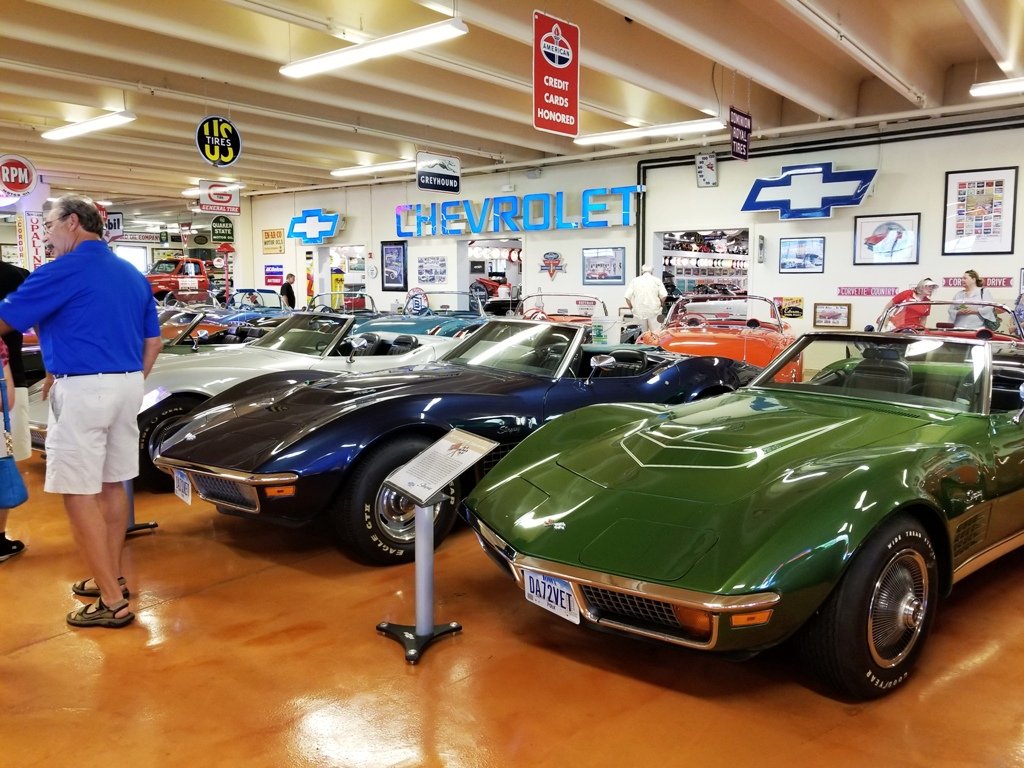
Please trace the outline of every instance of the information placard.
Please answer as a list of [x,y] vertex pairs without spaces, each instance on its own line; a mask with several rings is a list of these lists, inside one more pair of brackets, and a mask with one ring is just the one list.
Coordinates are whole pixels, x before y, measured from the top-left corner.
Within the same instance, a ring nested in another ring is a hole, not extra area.
[[426,506],[455,479],[493,449],[498,443],[459,429],[454,429],[410,461],[390,474],[384,481],[391,487],[407,496],[420,506]]

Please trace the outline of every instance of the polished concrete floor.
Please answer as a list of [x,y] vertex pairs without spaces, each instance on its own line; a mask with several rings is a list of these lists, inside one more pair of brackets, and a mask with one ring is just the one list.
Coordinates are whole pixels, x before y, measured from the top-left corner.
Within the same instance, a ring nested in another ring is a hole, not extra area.
[[0,764],[7,766],[190,766],[423,766],[563,768],[567,766],[922,766],[1024,766],[1024,554],[1014,554],[961,584],[942,612],[917,674],[907,687],[883,700],[857,705],[829,699],[802,674],[800,661],[784,648],[741,663],[580,629],[527,603],[462,528],[440,547],[436,560],[436,620],[462,622],[464,632],[438,641],[415,667],[405,663],[400,645],[374,631],[379,621],[415,623],[414,567],[374,569],[353,564],[334,548],[321,529],[285,530],[216,514],[204,501],[187,506],[172,496],[137,494],[136,519],[158,521],[158,529],[129,539],[127,575],[138,620],[125,630],[71,629],[63,617],[79,604],[68,585],[85,576],[58,500],[41,493],[42,462],[36,458],[22,464],[33,497],[10,515],[9,532],[27,542],[27,552],[0,565],[4,618],[0,626]]

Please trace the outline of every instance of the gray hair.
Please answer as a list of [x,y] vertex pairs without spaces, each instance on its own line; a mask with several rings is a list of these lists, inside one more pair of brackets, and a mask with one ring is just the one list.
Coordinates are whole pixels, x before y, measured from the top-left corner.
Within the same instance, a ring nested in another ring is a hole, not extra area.
[[81,228],[102,238],[105,232],[105,226],[101,215],[92,200],[86,197],[72,194],[61,196],[53,205],[52,209],[59,212],[61,218],[66,217],[73,213],[77,215]]

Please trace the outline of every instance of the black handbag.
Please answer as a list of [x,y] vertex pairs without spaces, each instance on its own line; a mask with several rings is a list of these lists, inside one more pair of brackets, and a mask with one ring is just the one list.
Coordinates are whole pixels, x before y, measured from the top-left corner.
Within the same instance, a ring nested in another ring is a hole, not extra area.
[[3,439],[7,454],[0,458],[0,509],[9,509],[23,504],[28,498],[28,492],[14,459],[14,449],[8,403],[6,382],[0,380],[0,394],[3,406]]

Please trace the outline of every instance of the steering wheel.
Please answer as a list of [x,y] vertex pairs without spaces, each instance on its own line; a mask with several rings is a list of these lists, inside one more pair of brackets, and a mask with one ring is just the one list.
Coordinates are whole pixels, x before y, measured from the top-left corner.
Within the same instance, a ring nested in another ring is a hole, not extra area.
[[698,327],[707,323],[707,317],[697,312],[686,312],[676,318],[678,325],[684,325],[688,327]]
[[549,321],[550,319],[548,315],[539,307],[533,307],[524,311],[523,318],[533,320]]

